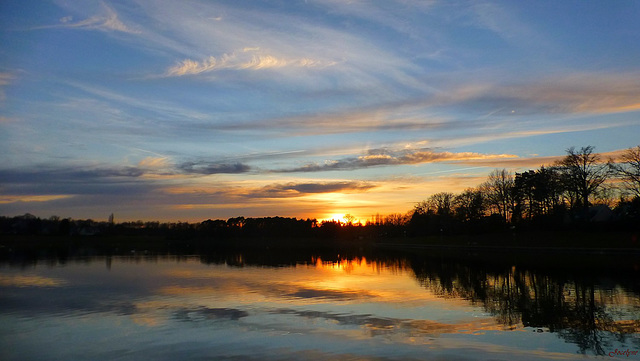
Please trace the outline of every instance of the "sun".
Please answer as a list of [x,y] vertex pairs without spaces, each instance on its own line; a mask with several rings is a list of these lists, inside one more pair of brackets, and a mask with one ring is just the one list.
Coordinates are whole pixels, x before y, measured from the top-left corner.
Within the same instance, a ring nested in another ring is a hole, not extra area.
[[355,224],[360,222],[360,220],[353,216],[348,213],[333,213],[328,216],[323,218],[319,220],[320,222],[327,221],[338,221],[342,223],[347,223],[351,222],[351,223]]
[[331,214],[326,220],[330,221],[332,220],[344,222],[345,221],[343,213],[338,213],[334,214]]
[[331,213],[327,215],[319,218],[318,221],[321,222],[325,221],[329,222],[330,221],[336,221],[345,222],[345,221],[344,217],[345,213]]

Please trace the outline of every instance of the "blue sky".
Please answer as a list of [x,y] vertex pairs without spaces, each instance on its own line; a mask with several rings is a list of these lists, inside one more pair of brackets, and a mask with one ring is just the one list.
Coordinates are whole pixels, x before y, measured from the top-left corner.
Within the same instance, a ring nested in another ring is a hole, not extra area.
[[339,0],[273,1],[5,1],[0,3],[0,213],[102,219],[115,212],[116,220],[199,220],[237,216],[290,216],[324,219],[349,212],[364,221],[372,215],[409,211],[415,203],[439,191],[457,192],[479,184],[496,168],[520,171],[551,163],[569,147],[591,145],[606,156],[640,143],[640,1],[353,1]]

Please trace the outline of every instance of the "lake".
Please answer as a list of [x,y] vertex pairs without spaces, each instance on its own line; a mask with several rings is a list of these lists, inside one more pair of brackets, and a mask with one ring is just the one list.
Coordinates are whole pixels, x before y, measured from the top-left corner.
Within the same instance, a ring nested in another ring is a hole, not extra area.
[[640,359],[640,273],[633,257],[627,257],[619,268],[593,266],[593,261],[572,260],[568,265],[542,265],[501,256],[502,261],[487,262],[483,256],[459,258],[425,252],[386,252],[355,254],[300,252],[293,254],[266,250],[259,252],[229,252],[196,256],[141,255],[97,256],[6,260],[0,263],[0,359],[5,360],[451,360],[529,360]]

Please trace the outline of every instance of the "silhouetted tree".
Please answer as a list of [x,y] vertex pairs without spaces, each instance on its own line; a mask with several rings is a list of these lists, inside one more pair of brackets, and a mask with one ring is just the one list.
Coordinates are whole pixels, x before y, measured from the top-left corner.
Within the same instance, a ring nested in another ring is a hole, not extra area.
[[343,218],[348,226],[352,226],[354,223],[356,219],[356,217],[350,214],[345,214],[343,217]]
[[440,216],[449,216],[453,215],[454,208],[453,203],[455,196],[453,193],[445,192],[441,192],[432,195],[428,200],[429,206],[430,209],[434,209],[436,214]]
[[485,204],[483,193],[479,190],[470,188],[454,197],[455,213],[458,218],[464,222],[480,220],[485,214]]
[[435,210],[430,209],[430,204],[428,201],[424,200],[419,202],[414,205],[413,214],[424,215],[425,215],[430,212],[435,213]]
[[496,169],[490,173],[486,182],[481,185],[488,206],[493,213],[501,214],[505,222],[510,221],[513,212],[514,202],[513,192],[514,190],[514,176],[505,169]]
[[563,203],[563,194],[565,190],[561,175],[558,169],[554,167],[543,167],[536,171],[534,197],[542,213],[548,214],[558,209]]
[[564,175],[565,185],[568,191],[573,192],[577,196],[578,204],[582,208],[585,219],[587,218],[589,206],[589,198],[606,180],[608,176],[608,167],[600,161],[600,157],[593,153],[594,146],[586,146],[577,151],[572,147],[568,149],[566,157],[557,163]]
[[640,198],[640,145],[635,147],[627,149],[619,158],[618,160],[609,160],[609,166],[615,174],[618,177],[623,180],[625,188],[636,198]]
[[535,207],[534,203],[534,183],[535,171],[530,170],[522,173],[516,173],[514,183],[513,195],[515,204],[514,213],[515,218],[522,219],[532,219]]
[[563,196],[565,191],[563,179],[557,168],[544,166],[539,169],[516,174],[513,191],[513,195],[516,206],[515,209],[516,218],[525,218],[529,220],[541,216],[547,216],[556,213],[560,210],[563,203]]
[[406,214],[398,213],[392,213],[394,214],[387,215],[384,219],[384,225],[398,227],[403,226],[407,224],[410,218],[410,215]]

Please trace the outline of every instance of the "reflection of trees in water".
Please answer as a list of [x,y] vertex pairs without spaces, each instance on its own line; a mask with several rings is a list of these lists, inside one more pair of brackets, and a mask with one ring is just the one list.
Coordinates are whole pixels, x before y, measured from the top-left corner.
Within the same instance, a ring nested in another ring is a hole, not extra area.
[[[576,271],[572,273],[508,265],[504,262],[462,263],[459,258],[433,256],[425,258],[400,253],[351,251],[303,251],[262,250],[252,252],[225,252],[199,255],[197,259],[206,264],[223,264],[234,267],[288,267],[302,264],[315,265],[319,262],[341,267],[347,272],[356,264],[367,262],[372,268],[401,273],[411,269],[420,284],[432,292],[446,298],[461,298],[481,306],[501,323],[507,326],[521,325],[538,329],[547,329],[568,342],[576,344],[581,352],[603,355],[613,351],[612,344],[618,342],[632,349],[640,349],[640,285],[637,280],[637,272],[622,272],[618,270],[614,273],[606,269]],[[180,261],[191,258],[187,256],[165,256],[137,254],[118,258],[120,261],[138,262],[145,261],[155,262],[159,259]],[[39,258],[25,258],[9,264],[13,266],[34,267]],[[66,264],[70,260],[66,257],[44,259],[47,265]],[[87,263],[95,258],[86,257],[70,261]],[[110,256],[104,259],[109,269],[112,261]]]
[[[408,257],[402,254],[376,254],[323,252],[272,252],[242,253],[201,257],[204,263],[222,263],[235,266],[282,266],[300,264],[315,264],[319,261],[341,267],[348,272],[352,265],[362,263],[364,255],[370,267],[402,272],[410,268],[422,286],[445,298],[461,298],[481,306],[501,323],[507,326],[522,326],[553,332],[566,341],[577,345],[580,352],[604,355],[613,350],[612,346],[615,341],[636,349],[640,348],[640,339],[633,336],[640,334],[640,292],[634,275],[625,276],[619,273],[608,273],[609,278],[604,278],[607,270],[567,272],[535,269],[498,263],[463,263],[454,258],[431,258]],[[634,319],[627,319],[635,313]]]
[[547,329],[567,341],[577,345],[581,353],[591,352],[598,355],[606,354],[615,340],[623,344],[632,343],[636,349],[640,346],[640,340],[631,335],[640,333],[640,316],[632,320],[624,320],[622,315],[628,314],[629,308],[625,311],[615,308],[619,306],[628,307],[634,312],[640,309],[640,300],[637,293],[632,296],[627,295],[628,290],[634,287],[621,287],[615,284],[605,288],[597,286],[599,280],[591,276],[572,277],[566,274],[556,274],[512,267],[495,267],[455,263],[450,260],[431,259],[411,263],[418,282],[431,291],[444,297],[461,297],[481,306],[501,323],[510,326],[519,324],[540,329]]

